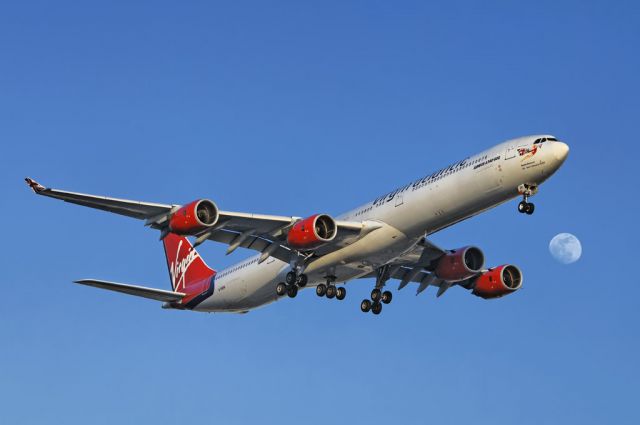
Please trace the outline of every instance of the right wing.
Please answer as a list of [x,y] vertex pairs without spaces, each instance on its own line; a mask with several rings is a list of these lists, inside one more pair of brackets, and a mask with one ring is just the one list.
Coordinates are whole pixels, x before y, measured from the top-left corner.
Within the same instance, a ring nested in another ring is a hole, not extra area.
[[169,291],[158,289],[126,284],[94,279],[83,279],[81,280],[75,281],[75,283],[123,293],[164,302],[177,302],[187,295],[185,293]]

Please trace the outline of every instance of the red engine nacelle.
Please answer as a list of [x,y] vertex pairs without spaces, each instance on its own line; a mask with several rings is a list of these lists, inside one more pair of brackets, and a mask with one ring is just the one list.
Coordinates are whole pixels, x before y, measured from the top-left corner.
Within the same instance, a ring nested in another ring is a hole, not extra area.
[[484,265],[484,256],[482,251],[478,247],[469,246],[454,250],[442,256],[439,260],[434,271],[436,276],[442,279],[453,282],[467,279],[478,273]]
[[169,228],[172,233],[183,235],[194,235],[205,229],[214,225],[218,220],[219,215],[217,206],[211,200],[197,200],[183,206],[172,215],[169,222]]
[[522,285],[523,278],[521,271],[515,266],[511,265],[503,265],[492,269],[484,273],[477,278],[473,284],[473,294],[485,299],[498,298],[509,294],[519,289]]
[[300,250],[313,250],[329,242],[335,238],[337,231],[337,227],[333,218],[325,214],[316,214],[305,219],[298,221],[290,230],[287,237],[287,241],[290,247]]

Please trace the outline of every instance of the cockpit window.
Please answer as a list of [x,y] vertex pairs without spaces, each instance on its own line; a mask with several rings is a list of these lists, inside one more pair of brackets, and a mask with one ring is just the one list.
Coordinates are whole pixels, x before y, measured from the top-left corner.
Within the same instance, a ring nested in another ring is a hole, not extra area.
[[542,143],[546,141],[557,141],[557,139],[553,137],[545,137],[543,138],[539,138],[535,140],[533,144],[535,145],[536,144]]

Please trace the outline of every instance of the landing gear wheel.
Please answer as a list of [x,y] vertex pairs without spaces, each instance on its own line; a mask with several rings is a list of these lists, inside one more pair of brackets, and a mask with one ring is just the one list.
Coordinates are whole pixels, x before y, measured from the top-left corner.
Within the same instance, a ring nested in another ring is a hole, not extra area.
[[376,302],[372,305],[371,309],[372,313],[376,315],[380,314],[380,313],[382,310],[382,304],[378,302]]
[[366,299],[364,299],[361,303],[361,311],[365,313],[368,313],[371,309],[372,304],[370,300]]
[[283,282],[281,282],[277,284],[276,288],[276,292],[278,296],[284,296],[287,292],[287,285]]
[[523,199],[518,205],[518,212],[521,213],[525,213],[527,210],[529,204],[525,201]]
[[392,293],[389,291],[384,291],[381,296],[381,299],[382,303],[387,304],[389,304],[392,300]]
[[308,279],[306,275],[305,274],[301,274],[297,277],[296,282],[299,287],[305,287],[308,281]]
[[371,299],[374,303],[380,300],[381,296],[381,292],[380,289],[376,288],[372,290],[371,295]]
[[298,292],[298,287],[294,285],[290,285],[287,289],[287,295],[291,298],[295,298]]
[[287,273],[285,277],[285,282],[289,285],[291,285],[295,283],[297,278],[296,273],[292,271],[291,271]]
[[525,211],[526,214],[529,215],[533,214],[535,207],[533,203],[528,203],[526,208]]
[[330,299],[333,299],[337,294],[337,288],[333,285],[329,285],[327,288],[326,293],[326,297]]
[[346,289],[343,287],[339,287],[338,289],[337,287],[336,298],[336,299],[341,300],[343,300],[346,296]]
[[320,284],[316,286],[316,292],[317,296],[321,297],[325,296],[325,295],[327,291],[327,286],[324,284]]

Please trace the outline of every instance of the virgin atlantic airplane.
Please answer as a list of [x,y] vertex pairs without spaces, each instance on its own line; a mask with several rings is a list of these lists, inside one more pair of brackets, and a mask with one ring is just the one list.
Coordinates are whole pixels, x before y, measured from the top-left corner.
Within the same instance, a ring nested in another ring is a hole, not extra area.
[[[369,299],[362,300],[360,307],[363,312],[380,313],[383,305],[392,302],[392,292],[383,289],[390,279],[400,280],[398,290],[412,283],[417,285],[417,295],[432,285],[437,288],[437,297],[453,286],[459,286],[484,299],[499,298],[521,289],[524,276],[518,267],[508,264],[490,268],[484,268],[484,254],[478,247],[470,246],[449,250],[433,245],[427,236],[515,198],[520,198],[518,212],[531,215],[535,205],[528,200],[548,178],[558,170],[568,156],[569,146],[550,135],[535,135],[510,140],[420,178],[374,200],[334,218],[327,214],[317,214],[304,218],[221,211],[212,200],[200,199],[182,206],[142,202],[69,192],[45,187],[30,178],[25,180],[36,194],[143,220],[146,226],[159,230],[164,245],[172,291],[95,279],[81,279],[78,283],[164,302],[164,308],[210,312],[230,312],[243,313],[285,297],[295,298],[300,288],[314,286],[318,296],[343,300],[346,295],[345,283],[357,278],[375,278],[375,285]],[[251,258],[218,272],[208,267],[194,248],[208,239],[228,245],[227,254],[240,247],[260,252]]]

